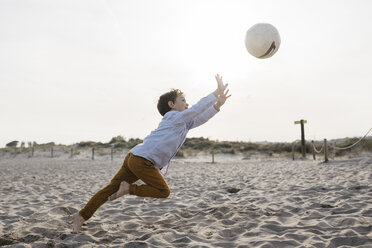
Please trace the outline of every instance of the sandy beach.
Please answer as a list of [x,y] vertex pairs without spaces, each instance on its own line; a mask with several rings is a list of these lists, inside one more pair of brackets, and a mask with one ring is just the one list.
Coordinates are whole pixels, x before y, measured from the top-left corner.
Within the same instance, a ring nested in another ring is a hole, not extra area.
[[82,207],[97,190],[106,185],[122,164],[125,154],[117,155],[112,162],[109,156],[99,156],[92,162],[87,151],[86,156],[71,158],[66,154],[52,158],[37,156],[30,158],[26,155],[11,156],[3,154],[0,158],[0,246],[9,247],[210,247],[346,247],[372,247],[372,154],[363,154],[353,158],[341,159],[324,164],[319,160],[292,160],[288,158],[270,158],[243,160],[241,156],[229,156],[217,155],[215,164],[210,163],[210,156],[200,156],[173,160],[166,178],[171,189],[171,196],[166,199],[155,199],[126,196],[115,201],[104,204],[89,221],[84,224],[81,233],[76,235],[71,233],[72,225],[71,216]]

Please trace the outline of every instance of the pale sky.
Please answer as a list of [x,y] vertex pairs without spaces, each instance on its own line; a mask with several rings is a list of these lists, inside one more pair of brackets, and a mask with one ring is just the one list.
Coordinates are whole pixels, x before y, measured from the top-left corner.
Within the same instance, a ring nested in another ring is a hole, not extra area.
[[[294,121],[304,119],[308,122],[305,126],[306,140],[327,138],[362,137],[372,126],[372,25],[372,1],[351,0],[271,1],[199,0],[129,0],[72,0],[42,1],[0,0],[0,102],[1,110],[0,147],[13,140],[69,144],[89,140],[107,142],[114,136],[121,135],[126,138],[143,138],[156,128],[161,118],[156,107],[158,97],[172,88],[178,88],[185,92],[187,101],[191,105],[214,90],[216,86],[214,75],[219,72],[230,85],[231,97],[216,116],[204,125],[189,132],[188,137],[204,137],[212,139],[235,141],[281,141],[290,142],[300,137],[300,125],[294,125]],[[281,44],[277,53],[271,58],[262,60],[252,57],[246,50],[244,40],[247,29],[259,22],[271,23],[277,28],[281,36]]]

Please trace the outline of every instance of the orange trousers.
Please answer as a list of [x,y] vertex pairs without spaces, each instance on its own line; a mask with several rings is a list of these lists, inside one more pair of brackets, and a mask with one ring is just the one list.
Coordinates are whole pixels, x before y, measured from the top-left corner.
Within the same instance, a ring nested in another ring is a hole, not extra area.
[[[149,161],[141,157],[133,155],[132,153],[128,153],[121,168],[112,179],[109,184],[97,192],[87,203],[83,209],[79,211],[80,215],[86,220],[88,220],[100,206],[104,204],[108,199],[108,197],[115,193],[119,189],[121,181],[127,181],[130,185],[130,194],[145,197],[162,198],[166,198],[170,195],[170,190],[164,178],[157,168]],[[133,183],[140,179],[146,184],[137,185]]]

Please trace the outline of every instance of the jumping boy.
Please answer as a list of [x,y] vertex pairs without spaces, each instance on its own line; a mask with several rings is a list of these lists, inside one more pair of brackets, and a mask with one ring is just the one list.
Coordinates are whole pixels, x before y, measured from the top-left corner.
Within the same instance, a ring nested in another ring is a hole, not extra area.
[[[173,90],[160,96],[157,107],[160,113],[163,117],[158,127],[147,136],[142,143],[131,149],[125,158],[123,165],[107,186],[97,192],[79,212],[73,215],[73,232],[78,234],[83,223],[91,217],[98,208],[108,200],[112,201],[126,194],[136,195],[143,197],[166,198],[170,195],[170,190],[163,176],[167,173],[170,160],[173,158],[185,140],[189,130],[205,123],[217,113],[225,102],[231,95],[228,95],[229,90],[227,88],[228,84],[223,84],[222,78],[217,74],[215,77],[217,81],[217,88],[214,92],[203,98],[189,109],[183,93],[179,90]],[[140,179],[145,183],[140,185],[133,183]]]

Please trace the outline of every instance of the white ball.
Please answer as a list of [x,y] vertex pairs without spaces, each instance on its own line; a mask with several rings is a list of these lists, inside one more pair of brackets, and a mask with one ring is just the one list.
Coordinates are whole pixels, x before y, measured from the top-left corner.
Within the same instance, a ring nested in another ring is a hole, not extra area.
[[248,52],[252,55],[257,58],[263,59],[268,58],[274,55],[279,48],[281,40],[278,30],[272,25],[267,23],[258,23],[253,26],[247,31],[245,39],[245,45]]

